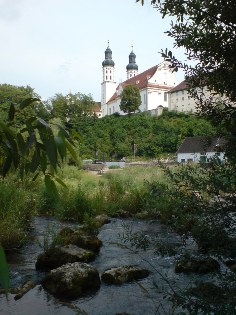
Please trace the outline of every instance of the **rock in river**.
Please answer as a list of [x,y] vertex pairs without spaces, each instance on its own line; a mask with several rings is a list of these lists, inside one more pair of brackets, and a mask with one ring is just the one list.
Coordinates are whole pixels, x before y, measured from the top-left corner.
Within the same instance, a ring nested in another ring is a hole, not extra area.
[[95,292],[100,286],[100,281],[99,274],[96,268],[92,266],[85,263],[80,263],[76,262],[71,264],[67,264],[53,270],[43,279],[42,284],[45,290],[46,290],[53,295],[60,298],[75,299],[88,293]]
[[178,273],[190,273],[207,274],[207,273],[219,271],[220,267],[219,263],[214,259],[210,257],[204,258],[198,258],[190,257],[188,258],[184,258],[180,260],[177,261],[175,268],[175,272]]
[[98,252],[101,246],[102,246],[102,242],[97,237],[92,235],[88,235],[81,230],[83,229],[74,230],[70,228],[64,228],[58,233],[60,241],[61,239],[62,244],[71,244],[76,245],[84,249],[90,250],[96,252]]
[[121,267],[109,269],[102,274],[102,281],[107,284],[121,284],[135,280],[141,279],[146,277],[149,275],[149,271],[145,269],[135,266],[121,266]]
[[95,254],[91,251],[85,250],[75,245],[68,245],[64,246],[56,246],[52,247],[43,253],[38,256],[36,264],[36,269],[41,270],[49,270],[54,269],[68,263],[81,262],[89,262],[95,259]]
[[95,218],[96,222],[100,227],[111,222],[111,220],[107,215],[101,214],[102,215],[97,215]]

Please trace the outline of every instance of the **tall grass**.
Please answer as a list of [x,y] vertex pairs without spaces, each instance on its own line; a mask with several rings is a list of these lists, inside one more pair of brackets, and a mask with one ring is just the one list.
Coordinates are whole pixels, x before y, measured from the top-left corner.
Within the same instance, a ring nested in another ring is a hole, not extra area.
[[62,220],[69,220],[83,222],[99,214],[105,213],[109,215],[117,215],[121,211],[126,211],[131,215],[135,215],[143,209],[143,202],[144,196],[147,196],[147,182],[151,182],[163,177],[161,170],[156,167],[134,167],[118,170],[114,170],[100,176],[95,173],[79,170],[78,167],[65,165],[58,174],[62,180],[67,184],[67,190],[58,184],[59,198],[47,191],[43,182],[40,178],[34,182],[29,178],[25,177],[24,181],[20,181],[17,176],[9,175],[7,179],[0,182],[0,243],[6,248],[13,248],[21,246],[27,237],[28,229],[33,215],[50,215],[55,216]]
[[100,176],[95,173],[79,170],[75,167],[71,166],[65,166],[60,174],[69,189],[59,187],[60,195],[60,199],[56,200],[45,191],[41,194],[41,202],[40,213],[55,215],[64,220],[70,220],[83,221],[86,216],[94,216],[97,214],[106,213],[110,215],[116,215],[122,210],[134,215],[139,212],[142,205],[142,197],[146,192],[146,182],[155,180],[162,176],[160,168],[154,167],[148,167],[144,168],[138,167],[133,167],[113,172],[112,171]]
[[26,179],[23,181],[19,181],[15,175],[9,175],[7,179],[8,180],[0,181],[0,242],[5,249],[10,249],[14,248],[19,247],[23,244],[27,236],[27,230],[30,224],[32,216],[36,211],[38,200],[37,192],[39,187],[42,185],[40,181],[31,182],[33,181]]

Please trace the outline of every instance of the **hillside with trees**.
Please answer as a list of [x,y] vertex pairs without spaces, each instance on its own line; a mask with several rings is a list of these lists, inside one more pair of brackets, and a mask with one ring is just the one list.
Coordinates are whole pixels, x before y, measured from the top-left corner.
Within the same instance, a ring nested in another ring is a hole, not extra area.
[[163,115],[159,117],[155,117],[151,116],[146,113],[140,113],[129,116],[120,116],[116,114],[99,119],[95,117],[90,117],[77,122],[76,129],[80,136],[79,154],[83,158],[94,158],[95,151],[97,151],[97,158],[106,160],[113,159],[119,159],[133,155],[132,144],[135,143],[137,148],[136,155],[145,158],[158,158],[163,154],[174,154],[185,137],[189,136],[212,135],[217,133],[217,130],[207,121],[203,118],[194,115],[180,114],[164,111]]

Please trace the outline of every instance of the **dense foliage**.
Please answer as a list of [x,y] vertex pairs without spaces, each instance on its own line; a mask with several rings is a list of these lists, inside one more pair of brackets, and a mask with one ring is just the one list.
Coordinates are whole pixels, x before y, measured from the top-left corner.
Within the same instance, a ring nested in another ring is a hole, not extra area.
[[47,106],[41,102],[39,102],[39,94],[35,93],[34,89],[29,86],[23,87],[25,86],[16,86],[8,84],[0,84],[0,117],[1,121],[7,121],[9,117],[8,116],[10,106],[19,104],[26,99],[31,98],[38,99],[29,107],[22,109],[17,115],[11,122],[11,126],[19,128],[24,124],[26,120],[33,116],[38,115],[42,118],[48,118],[49,112]]
[[93,112],[95,105],[95,103],[90,95],[86,95],[78,92],[74,94],[70,93],[65,96],[61,94],[57,94],[52,98],[50,99],[51,107],[51,117],[55,118],[59,118],[64,125],[69,129],[76,128],[77,124],[87,118],[93,116]]
[[164,153],[175,153],[185,137],[190,136],[211,135],[216,133],[216,129],[208,122],[205,119],[191,115],[164,112],[163,116],[157,117],[150,116],[146,113],[141,113],[129,116],[120,116],[116,114],[99,119],[87,119],[78,125],[77,129],[81,136],[80,151],[81,158],[94,158],[94,150],[96,150],[98,159],[119,159],[132,155],[132,143],[136,143],[137,149],[136,156],[147,158],[157,158]]
[[137,86],[133,85],[128,85],[124,87],[121,97],[120,109],[125,113],[128,113],[129,115],[138,111],[141,104],[141,98],[140,94],[139,89]]

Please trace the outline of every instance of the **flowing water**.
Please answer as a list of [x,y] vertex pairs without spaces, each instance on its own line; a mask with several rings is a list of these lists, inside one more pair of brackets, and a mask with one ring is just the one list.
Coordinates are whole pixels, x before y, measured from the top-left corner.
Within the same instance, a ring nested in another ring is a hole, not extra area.
[[[57,300],[49,294],[41,287],[40,282],[44,274],[35,270],[35,264],[37,257],[48,243],[55,232],[62,227],[75,224],[62,223],[52,218],[36,217],[32,225],[31,240],[18,252],[8,258],[9,262],[11,282],[11,287],[15,287],[23,284],[26,280],[30,279],[37,283],[36,287],[23,296],[20,300],[14,301],[14,295],[9,294],[8,300],[5,296],[0,296],[0,315],[44,315],[49,314],[68,315],[73,314],[104,315],[113,315],[124,312],[134,315],[171,314],[167,312],[172,308],[170,304],[164,297],[166,293],[170,293],[173,288],[182,287],[186,287],[190,280],[194,277],[181,274],[176,274],[174,271],[175,260],[183,249],[181,239],[174,233],[157,221],[147,221],[132,219],[112,219],[111,223],[107,224],[102,227],[98,236],[102,240],[103,245],[95,261],[91,263],[97,268],[100,274],[104,271],[112,267],[117,267],[123,265],[138,265],[146,268],[152,272],[146,279],[118,286],[112,285],[109,286],[102,283],[100,288],[95,294],[78,299],[72,302]],[[160,256],[156,251],[155,245],[164,242],[175,245],[177,252],[175,256]],[[137,242],[145,247],[146,241],[148,241],[152,244],[146,250],[139,248],[137,252],[130,244]],[[195,250],[194,243],[190,242],[187,246],[193,251]],[[126,247],[122,246],[128,238],[132,240],[125,243]],[[141,236],[137,237],[137,231]]]

